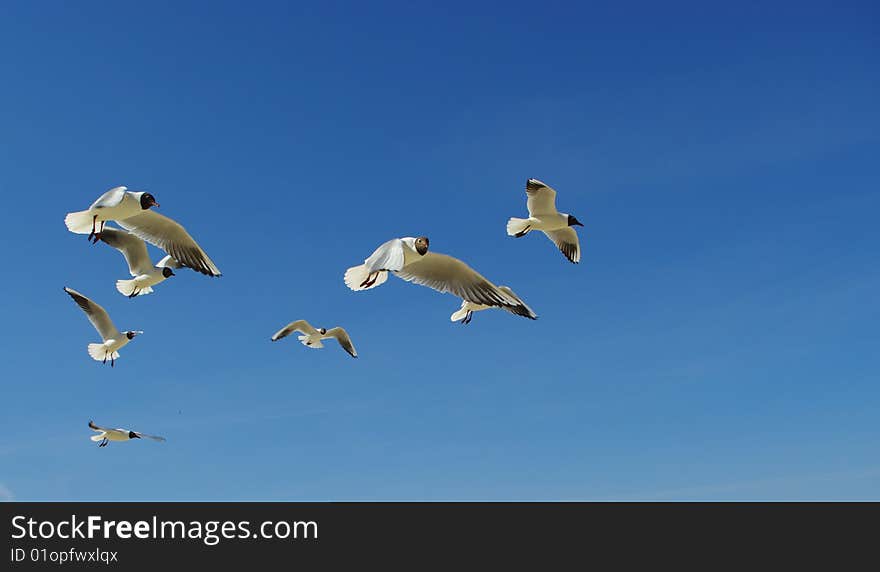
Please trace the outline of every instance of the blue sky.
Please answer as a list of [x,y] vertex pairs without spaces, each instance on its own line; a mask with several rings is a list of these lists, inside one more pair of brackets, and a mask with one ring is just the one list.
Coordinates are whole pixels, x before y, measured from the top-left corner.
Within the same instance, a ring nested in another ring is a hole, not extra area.
[[[0,500],[209,500],[880,499],[878,355],[880,86],[877,11],[873,3],[473,3],[132,3],[17,2],[1,6],[0,183],[5,208],[3,300]],[[113,286],[128,273],[117,252],[67,232],[62,219],[116,184],[151,191],[167,214],[186,224],[225,274],[216,280],[183,270],[149,296],[128,301]],[[352,293],[341,275],[389,237],[428,235],[433,250],[459,256],[496,283],[511,285],[541,317],[535,323],[498,311],[481,312],[468,327],[448,322],[458,300],[393,278],[376,291]],[[582,264],[570,265],[543,236],[506,237],[505,220],[525,214],[524,182],[532,176],[557,188],[559,208],[581,219]],[[61,287],[72,286],[104,305],[120,328],[144,330],[112,370],[90,360],[84,349],[97,335]],[[321,351],[268,340],[275,329],[297,318],[349,329],[361,357],[355,361],[332,345]],[[89,440],[88,419],[168,436],[168,443],[134,442],[98,449]]]

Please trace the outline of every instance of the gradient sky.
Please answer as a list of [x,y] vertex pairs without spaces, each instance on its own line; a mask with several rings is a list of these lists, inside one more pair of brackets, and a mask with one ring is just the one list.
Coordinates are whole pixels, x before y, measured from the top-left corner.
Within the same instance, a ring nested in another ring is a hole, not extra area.
[[[880,77],[877,3],[431,2],[370,3],[178,2],[8,2],[0,5],[0,183],[5,211],[0,459],[0,500],[215,500],[880,499],[880,362],[877,294],[880,289]],[[154,193],[166,214],[184,223],[225,273],[215,280],[184,269],[149,296],[128,301],[113,286],[128,270],[118,252],[67,232],[62,219],[117,184]],[[425,234],[433,250],[461,257],[495,283],[511,285],[541,317],[533,322],[499,311],[481,312],[468,327],[449,322],[459,300],[392,278],[378,290],[353,294],[341,276],[388,238]],[[505,220],[525,213],[524,182],[533,176],[557,188],[559,208],[582,220],[582,264],[570,265],[543,236],[506,237]],[[143,329],[112,370],[88,358],[85,346],[99,337],[61,287],[70,285],[105,306],[120,329]],[[361,357],[354,361],[333,344],[314,352],[289,339],[272,345],[271,333],[296,318],[349,329]],[[168,436],[168,443],[134,442],[96,448],[87,420]]]

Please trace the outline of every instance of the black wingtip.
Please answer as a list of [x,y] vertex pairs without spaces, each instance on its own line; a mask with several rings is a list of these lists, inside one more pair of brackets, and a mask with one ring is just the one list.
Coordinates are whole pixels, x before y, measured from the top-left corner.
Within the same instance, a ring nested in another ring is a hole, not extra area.
[[535,191],[548,186],[536,179],[531,178],[527,180],[526,186],[526,190]]

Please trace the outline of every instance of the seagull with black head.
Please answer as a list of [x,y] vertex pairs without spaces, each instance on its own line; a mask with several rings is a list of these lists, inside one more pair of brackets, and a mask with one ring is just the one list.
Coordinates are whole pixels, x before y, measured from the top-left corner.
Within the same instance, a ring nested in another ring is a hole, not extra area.
[[408,237],[393,239],[379,246],[361,265],[349,268],[344,275],[344,282],[351,289],[357,291],[370,289],[385,283],[389,272],[406,281],[428,287],[440,292],[453,294],[463,300],[491,307],[499,307],[518,315],[532,319],[538,317],[520,298],[500,288],[462,261],[449,255],[429,251],[429,239],[423,236],[418,238]]
[[570,262],[577,264],[581,257],[578,236],[573,226],[584,226],[577,218],[570,214],[558,212],[556,206],[556,190],[536,179],[528,179],[526,184],[527,204],[529,215],[527,219],[511,217],[507,224],[507,234],[519,238],[534,230],[542,231],[557,247]]
[[98,433],[90,437],[90,440],[99,443],[98,447],[105,447],[110,441],[119,442],[145,438],[162,442],[166,441],[165,437],[156,436],[119,428],[106,428],[98,426],[91,419],[88,424],[89,428]]

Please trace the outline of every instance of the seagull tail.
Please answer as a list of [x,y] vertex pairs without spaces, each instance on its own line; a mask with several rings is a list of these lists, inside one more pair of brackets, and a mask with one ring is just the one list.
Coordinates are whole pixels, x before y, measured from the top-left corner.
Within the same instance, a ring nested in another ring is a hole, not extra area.
[[526,219],[511,217],[508,222],[506,228],[508,236],[522,236],[527,230],[529,226],[529,221]]
[[366,264],[349,268],[345,273],[344,280],[346,285],[351,289],[355,291],[365,290],[377,287],[385,282],[388,276],[388,272],[383,270],[378,272],[374,282],[366,286],[362,285],[369,280],[371,274],[367,269]]
[[68,213],[65,218],[65,223],[69,231],[78,234],[89,234],[92,229],[93,215],[88,212],[90,211],[80,211],[78,212]]
[[100,433],[102,434],[97,434],[90,437],[90,441],[98,442],[104,439],[105,433]]
[[153,289],[150,287],[146,287],[139,289],[135,283],[137,279],[131,279],[129,280],[118,280],[116,283],[117,290],[122,294],[130,297],[136,290],[138,296],[152,293]]
[[95,361],[115,360],[119,358],[119,353],[115,351],[111,354],[106,352],[104,344],[100,343],[93,343],[88,345],[88,353]]
[[320,340],[317,340],[311,344],[307,343],[309,336],[305,335],[299,335],[298,338],[302,344],[308,347],[318,349],[324,347]]
[[450,321],[455,322],[463,320],[467,316],[468,310],[466,307],[467,302],[463,300],[461,309],[453,313],[450,317]]

